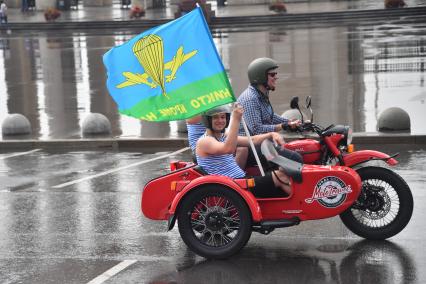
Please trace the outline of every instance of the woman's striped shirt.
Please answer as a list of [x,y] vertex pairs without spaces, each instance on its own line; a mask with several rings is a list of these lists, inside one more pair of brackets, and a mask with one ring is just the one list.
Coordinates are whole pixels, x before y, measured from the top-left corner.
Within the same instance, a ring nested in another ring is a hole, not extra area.
[[[211,155],[207,157],[201,157],[196,155],[198,165],[202,167],[208,174],[215,175],[220,175],[227,176],[233,178],[241,178],[245,176],[245,172],[240,168],[236,162],[235,157],[231,154],[224,154],[222,155]],[[218,141],[223,143],[225,140],[224,134]],[[202,136],[205,137],[206,135]]]
[[186,123],[187,128],[188,132],[188,142],[191,148],[194,154],[195,152],[197,140],[204,134],[206,130],[205,126],[201,123],[191,124]]

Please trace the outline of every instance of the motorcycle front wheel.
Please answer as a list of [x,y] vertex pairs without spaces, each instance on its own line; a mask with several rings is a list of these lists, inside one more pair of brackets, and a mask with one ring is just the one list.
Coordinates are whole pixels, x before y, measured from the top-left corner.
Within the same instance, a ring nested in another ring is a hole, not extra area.
[[341,219],[347,228],[357,235],[364,238],[372,240],[383,240],[391,237],[397,234],[405,228],[411,217],[413,209],[413,198],[409,187],[405,181],[397,174],[389,169],[378,167],[365,167],[357,170],[362,180],[362,189],[357,201],[349,208],[339,215]]
[[244,247],[250,238],[252,230],[252,221],[250,211],[242,197],[232,189],[217,185],[209,184],[193,190],[182,202],[178,212],[178,223],[180,235],[188,247],[197,254],[210,259],[222,259],[230,257]]

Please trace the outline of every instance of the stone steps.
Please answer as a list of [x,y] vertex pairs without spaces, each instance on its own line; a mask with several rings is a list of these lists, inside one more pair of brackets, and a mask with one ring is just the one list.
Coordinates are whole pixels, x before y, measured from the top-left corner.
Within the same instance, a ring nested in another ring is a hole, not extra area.
[[[331,24],[357,24],[361,25],[374,24],[391,20],[399,20],[402,22],[408,22],[412,21],[421,22],[425,21],[426,7],[411,7],[413,8],[393,9],[355,10],[332,12],[286,14],[249,16],[217,17],[212,17],[209,26],[213,29],[241,28],[259,26],[266,26],[278,24],[294,25]],[[141,20],[103,21],[88,21],[80,22],[76,21],[70,22],[60,21],[54,22],[24,23],[11,23],[5,26],[0,26],[0,30],[21,30],[25,31],[32,30],[60,30],[71,29],[75,30],[94,29],[99,29],[128,30],[133,29],[142,30],[163,24],[173,19],[163,19],[155,20],[139,19]]]

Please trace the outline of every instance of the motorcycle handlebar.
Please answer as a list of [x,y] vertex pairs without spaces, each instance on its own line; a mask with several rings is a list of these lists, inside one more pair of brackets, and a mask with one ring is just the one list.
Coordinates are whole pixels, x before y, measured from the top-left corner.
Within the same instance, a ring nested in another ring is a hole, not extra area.
[[296,131],[301,133],[307,131],[312,131],[318,134],[319,135],[322,133],[323,129],[322,127],[314,123],[310,122],[306,122],[297,127]]

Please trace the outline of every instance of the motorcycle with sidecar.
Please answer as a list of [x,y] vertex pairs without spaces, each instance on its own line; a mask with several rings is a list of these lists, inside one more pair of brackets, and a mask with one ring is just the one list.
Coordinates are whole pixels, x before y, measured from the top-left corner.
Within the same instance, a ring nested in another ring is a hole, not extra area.
[[[407,184],[399,175],[385,167],[372,166],[367,163],[377,159],[393,166],[398,162],[392,157],[380,152],[367,150],[354,152],[350,151],[351,129],[341,126],[331,126],[323,129],[311,122],[303,123],[300,130],[315,130],[320,140],[304,139],[288,143],[284,147],[297,151],[302,155],[304,163],[300,163],[279,155],[275,146],[270,140],[264,140],[261,146],[261,152],[268,162],[286,172],[290,179],[292,192],[289,196],[262,198],[255,197],[251,191],[254,186],[254,178],[233,179],[228,177],[206,174],[201,167],[191,162],[175,161],[170,164],[170,173],[149,181],[143,189],[141,204],[143,214],[148,218],[155,220],[167,220],[169,231],[173,228],[177,220],[181,237],[190,249],[201,256],[213,259],[228,258],[243,248],[253,232],[268,234],[275,229],[297,225],[303,221],[322,219],[339,215],[346,227],[354,233],[366,239],[383,240],[398,234],[408,223],[411,217],[413,208],[413,200],[411,192]],[[294,99],[290,106],[299,109],[298,100]],[[310,108],[310,97],[306,107]]]

